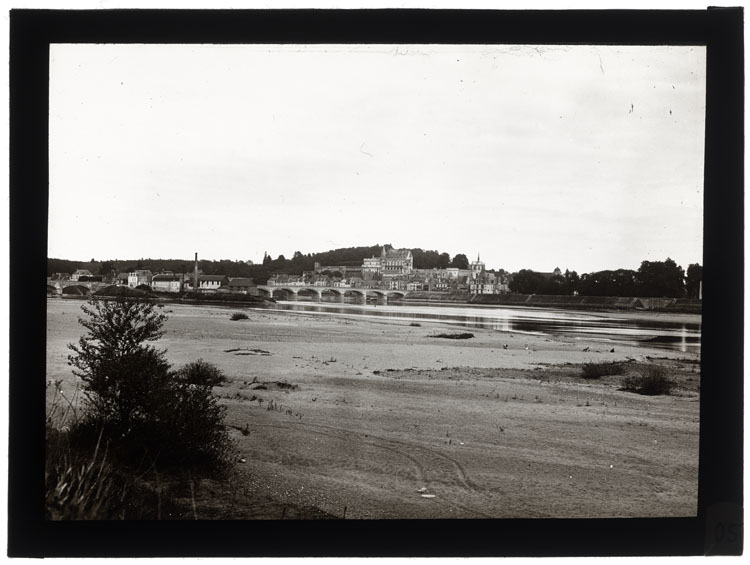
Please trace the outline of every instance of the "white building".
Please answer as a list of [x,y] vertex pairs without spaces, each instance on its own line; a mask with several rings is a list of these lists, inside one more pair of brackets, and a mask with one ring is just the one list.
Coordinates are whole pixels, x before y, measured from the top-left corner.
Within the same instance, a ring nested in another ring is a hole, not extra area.
[[153,276],[151,282],[151,288],[156,291],[179,293],[182,288],[182,276],[171,273],[160,273]]
[[134,288],[140,285],[144,285],[151,286],[153,276],[150,270],[137,270],[132,272],[128,273],[128,287]]

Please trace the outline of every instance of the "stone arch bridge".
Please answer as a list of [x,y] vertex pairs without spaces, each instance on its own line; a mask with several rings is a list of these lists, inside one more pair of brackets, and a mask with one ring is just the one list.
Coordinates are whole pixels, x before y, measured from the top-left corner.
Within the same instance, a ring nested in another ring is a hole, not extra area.
[[61,295],[67,289],[75,288],[79,289],[81,294],[86,295],[92,294],[102,288],[109,286],[109,284],[97,281],[82,281],[62,280],[64,281],[47,279],[47,290],[48,294],[52,294]]
[[363,288],[331,287],[318,287],[310,285],[304,286],[280,285],[276,286],[262,285],[258,285],[257,288],[262,295],[272,298],[280,298],[283,292],[286,299],[293,300],[297,300],[302,296],[306,299],[318,300],[322,299],[323,295],[331,296],[337,301],[343,302],[345,297],[353,296],[360,298],[364,302],[369,298],[374,298],[381,302],[386,302],[390,299],[399,299],[404,297],[405,291]]

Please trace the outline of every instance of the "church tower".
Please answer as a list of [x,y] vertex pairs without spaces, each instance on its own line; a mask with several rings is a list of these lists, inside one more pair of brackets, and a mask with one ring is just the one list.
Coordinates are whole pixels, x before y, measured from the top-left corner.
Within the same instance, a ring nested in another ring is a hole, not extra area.
[[470,266],[472,272],[472,276],[475,278],[481,275],[485,270],[485,264],[480,260],[480,256],[478,252],[477,260],[472,262]]

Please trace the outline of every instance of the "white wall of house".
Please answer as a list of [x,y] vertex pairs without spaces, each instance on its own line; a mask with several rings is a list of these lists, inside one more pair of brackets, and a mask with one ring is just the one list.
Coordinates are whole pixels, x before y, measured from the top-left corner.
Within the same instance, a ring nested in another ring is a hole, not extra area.
[[169,292],[179,292],[180,290],[181,284],[179,280],[175,281],[152,281],[151,288],[158,291]]

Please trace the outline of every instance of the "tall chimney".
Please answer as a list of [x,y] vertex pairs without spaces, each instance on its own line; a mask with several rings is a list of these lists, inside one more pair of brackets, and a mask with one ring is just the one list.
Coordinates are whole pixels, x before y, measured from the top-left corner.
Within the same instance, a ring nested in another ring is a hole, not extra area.
[[194,292],[197,292],[198,288],[198,254],[196,251],[195,255],[194,276]]

